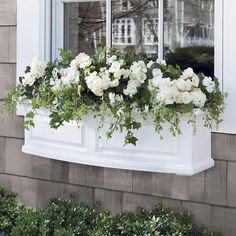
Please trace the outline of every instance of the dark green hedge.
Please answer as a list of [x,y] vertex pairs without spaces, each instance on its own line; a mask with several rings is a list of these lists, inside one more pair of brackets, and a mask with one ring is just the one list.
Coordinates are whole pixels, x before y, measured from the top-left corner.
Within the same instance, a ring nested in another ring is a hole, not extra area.
[[198,73],[203,73],[208,76],[214,76],[214,47],[198,46],[194,47],[177,48],[174,52],[168,51],[165,56],[167,63],[176,66],[174,65],[178,65],[183,69],[185,69],[189,67],[192,67],[195,72]]
[[192,222],[192,217],[187,214],[176,213],[171,210],[160,206],[148,211],[142,209],[138,209],[134,212],[124,212],[115,216],[111,216],[109,212],[98,207],[94,209],[82,203],[78,203],[73,197],[67,201],[56,199],[51,201],[46,208],[30,209],[24,206],[18,206],[16,202],[16,194],[9,194],[4,190],[0,188],[0,235],[23,236],[109,236],[117,236],[121,235],[126,236],[216,236],[221,234],[215,233],[210,233],[205,229],[196,227]]

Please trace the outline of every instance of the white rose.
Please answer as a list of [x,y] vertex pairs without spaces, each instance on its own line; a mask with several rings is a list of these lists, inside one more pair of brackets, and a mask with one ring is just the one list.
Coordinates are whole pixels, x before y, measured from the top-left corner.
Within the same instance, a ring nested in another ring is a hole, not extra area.
[[185,69],[182,74],[184,78],[185,79],[192,78],[194,75],[193,69],[189,67],[190,68]]
[[114,77],[119,80],[120,80],[120,79],[122,75],[122,71],[120,70],[119,70],[114,73]]

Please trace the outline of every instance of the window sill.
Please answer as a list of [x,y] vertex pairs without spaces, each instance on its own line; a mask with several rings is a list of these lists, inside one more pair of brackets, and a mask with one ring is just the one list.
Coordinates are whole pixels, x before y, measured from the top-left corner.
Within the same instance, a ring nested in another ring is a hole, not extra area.
[[[108,142],[105,137],[105,130],[99,131],[103,139],[98,139],[97,125],[92,116],[88,116],[81,122],[80,129],[74,122],[68,123],[56,130],[50,129],[48,123],[49,119],[47,111],[41,109],[35,117],[35,127],[25,131],[25,143],[21,150],[26,153],[53,159],[88,165],[122,169],[156,172],[177,174],[182,175],[192,175],[214,166],[214,162],[211,158],[211,131],[201,126],[201,117],[198,117],[197,126],[197,134],[193,135],[192,129],[191,125],[186,124],[182,121],[181,127],[182,135],[173,138],[168,132],[164,133],[164,140],[160,140],[159,136],[153,131],[155,129],[149,124],[146,125],[136,134],[139,139],[137,146],[123,146],[124,135],[119,133],[115,134]],[[27,111],[27,107],[22,106],[18,108],[18,115],[24,116]]]

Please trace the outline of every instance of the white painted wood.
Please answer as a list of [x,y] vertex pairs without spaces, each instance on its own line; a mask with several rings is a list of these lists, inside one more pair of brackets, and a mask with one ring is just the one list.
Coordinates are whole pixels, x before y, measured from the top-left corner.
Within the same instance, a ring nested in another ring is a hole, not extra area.
[[[136,136],[140,139],[136,146],[130,145],[123,147],[124,133],[116,133],[110,140],[106,140],[105,136],[106,126],[99,132],[103,139],[99,139],[99,135],[97,131],[97,121],[93,119],[93,115],[88,115],[80,124],[80,128],[75,122],[68,123],[56,130],[49,128],[49,119],[47,111],[43,110],[39,110],[35,120],[35,128],[31,128],[29,131],[25,131],[25,144],[22,148],[23,152],[39,156],[82,164],[114,168],[136,170],[158,172],[179,174],[182,175],[192,175],[209,168],[213,166],[214,162],[211,158],[211,141],[210,130],[203,127],[199,116],[198,127],[198,133],[193,135],[192,125],[187,125],[183,117],[181,127],[183,134],[175,138],[170,135],[167,130],[163,133],[164,139],[160,140],[159,136],[155,133],[153,125],[147,124],[140,130],[136,132]],[[28,111],[26,106],[25,111],[24,112]]]
[[236,134],[236,81],[235,77],[236,63],[234,58],[236,54],[236,31],[232,29],[234,28],[234,23],[236,19],[235,9],[236,7],[236,0],[224,0],[222,8],[223,10],[223,90],[229,94],[226,102],[227,104],[223,119],[224,119],[223,124],[220,129],[221,132],[228,133],[232,133]]

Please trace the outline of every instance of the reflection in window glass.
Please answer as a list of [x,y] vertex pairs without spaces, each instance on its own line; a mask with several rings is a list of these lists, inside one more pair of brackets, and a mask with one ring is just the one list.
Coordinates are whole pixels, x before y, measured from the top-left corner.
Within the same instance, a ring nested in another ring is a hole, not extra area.
[[158,51],[158,0],[112,0],[112,46],[116,48],[121,51],[129,51],[137,53],[146,53],[150,55],[157,55]]
[[95,49],[100,46],[105,46],[106,38],[105,32],[106,26],[106,5],[104,1],[99,1],[95,2],[91,2],[69,3],[65,3],[64,14],[64,49],[72,51],[76,56],[80,52],[85,52],[89,54],[94,53]]
[[214,0],[165,0],[164,9],[164,41],[165,53],[167,61],[172,64],[179,64],[183,68],[190,66],[194,68],[197,72],[201,71],[208,75],[214,75]]

